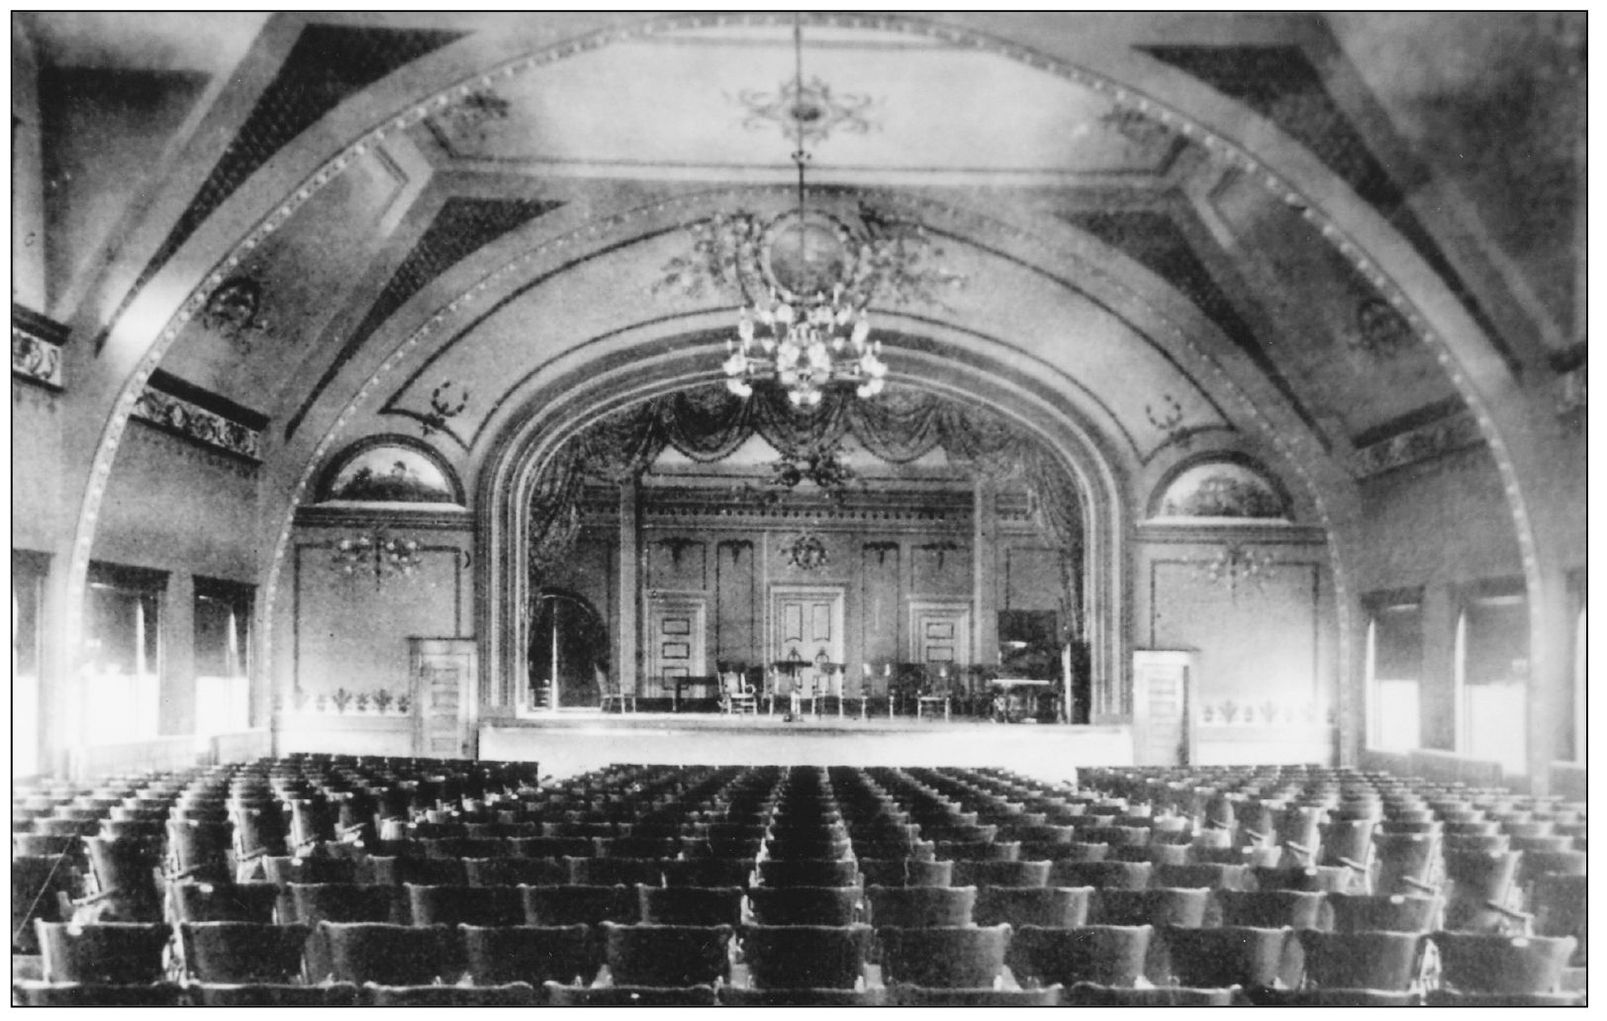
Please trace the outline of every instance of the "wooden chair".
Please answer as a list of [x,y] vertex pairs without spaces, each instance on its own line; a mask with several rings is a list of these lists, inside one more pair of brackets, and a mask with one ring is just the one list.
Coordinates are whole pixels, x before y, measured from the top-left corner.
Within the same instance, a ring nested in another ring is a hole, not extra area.
[[751,685],[746,682],[741,672],[729,671],[721,674],[721,711],[728,715],[738,713],[752,715],[757,715],[757,697]]
[[637,711],[637,697],[635,691],[625,692],[618,677],[612,677],[599,666],[595,670],[595,677],[600,696],[600,711],[607,712],[611,704],[618,704],[621,713]]
[[944,665],[937,667],[938,673],[934,678],[929,674],[916,699],[917,709],[917,719],[921,719],[929,708],[935,716],[937,709],[941,707],[944,721],[950,720],[952,708],[952,695],[951,680],[948,667]]

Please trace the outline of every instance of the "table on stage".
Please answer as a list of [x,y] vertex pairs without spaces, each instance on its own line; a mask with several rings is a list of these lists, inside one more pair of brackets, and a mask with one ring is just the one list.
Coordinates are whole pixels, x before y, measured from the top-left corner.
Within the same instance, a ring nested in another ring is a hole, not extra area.
[[1046,694],[1053,695],[1053,682],[1048,680],[1021,678],[999,678],[988,683],[994,692],[990,717],[996,721],[1018,723],[1029,717],[1036,718],[1039,714],[1039,699]]

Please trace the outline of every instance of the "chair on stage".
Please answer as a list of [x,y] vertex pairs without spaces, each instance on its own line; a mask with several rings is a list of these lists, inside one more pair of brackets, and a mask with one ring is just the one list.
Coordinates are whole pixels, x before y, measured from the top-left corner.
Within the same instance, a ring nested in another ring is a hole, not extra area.
[[935,715],[940,706],[945,722],[951,718],[952,700],[951,681],[948,664],[942,664],[937,667],[937,672],[935,678],[930,672],[930,668],[925,672],[924,679],[916,697],[917,719],[921,719],[929,709]]
[[726,715],[737,714],[757,715],[757,695],[745,679],[743,673],[734,670],[721,673],[721,709]]
[[637,697],[634,691],[625,691],[619,678],[611,676],[601,666],[594,667],[596,683],[600,694],[600,711],[607,712],[611,705],[617,704],[621,713],[637,711]]

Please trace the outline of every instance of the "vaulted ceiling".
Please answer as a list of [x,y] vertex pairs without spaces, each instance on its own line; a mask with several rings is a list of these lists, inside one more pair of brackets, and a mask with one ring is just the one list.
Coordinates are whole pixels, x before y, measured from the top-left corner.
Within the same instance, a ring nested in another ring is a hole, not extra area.
[[[943,368],[952,351],[998,351],[1025,376],[1051,374],[1070,409],[1132,473],[1201,445],[1263,445],[1295,431],[1357,479],[1377,467],[1367,452],[1408,429],[1463,413],[1464,396],[1399,299],[1417,283],[1373,274],[1295,194],[1154,95],[1195,97],[1197,109],[1322,171],[1365,203],[1476,323],[1493,358],[1519,379],[1566,371],[1583,360],[1583,18],[1566,16],[806,15],[803,71],[828,90],[810,139],[812,202],[845,215],[868,208],[926,226],[937,244],[932,259],[965,280],[936,306],[888,300],[876,308],[895,377],[964,387],[964,370]],[[471,469],[540,389],[598,357],[651,366],[658,350],[707,345],[712,379],[737,296],[654,291],[665,265],[692,245],[688,226],[724,210],[775,216],[791,206],[794,138],[780,95],[795,70],[791,15],[40,15],[16,16],[38,69],[37,155],[47,243],[13,293],[114,355],[146,300],[201,301],[160,352],[160,378],[209,394],[263,422],[262,456],[288,484],[344,434],[415,431]]]

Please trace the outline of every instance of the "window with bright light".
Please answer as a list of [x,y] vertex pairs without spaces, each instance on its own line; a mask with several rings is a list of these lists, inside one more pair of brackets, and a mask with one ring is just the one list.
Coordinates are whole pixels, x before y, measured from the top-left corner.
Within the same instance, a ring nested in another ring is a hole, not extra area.
[[159,690],[161,666],[161,608],[166,585],[165,573],[101,564],[91,564],[85,611],[85,645],[75,717],[80,721],[80,739],[89,744],[125,742],[156,736],[158,730]]
[[1520,585],[1487,585],[1465,600],[1459,620],[1458,650],[1459,751],[1472,758],[1498,762],[1507,773],[1526,774],[1529,659],[1529,627],[1527,601]]
[[1419,602],[1401,597],[1369,597],[1370,611],[1367,638],[1368,746],[1379,750],[1404,751],[1419,747],[1421,742],[1420,696],[1422,657],[1421,609]]
[[12,635],[11,664],[12,688],[12,739],[13,775],[19,777],[37,774],[41,769],[38,757],[39,737],[38,705],[43,636],[43,596],[49,561],[48,555],[14,550],[12,556],[11,631]]
[[249,673],[250,631],[255,589],[249,585],[198,578],[195,582],[194,639],[196,678],[196,733],[206,735],[246,730],[250,726]]

